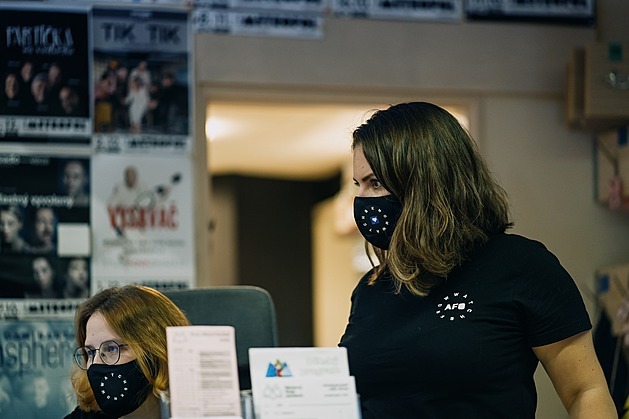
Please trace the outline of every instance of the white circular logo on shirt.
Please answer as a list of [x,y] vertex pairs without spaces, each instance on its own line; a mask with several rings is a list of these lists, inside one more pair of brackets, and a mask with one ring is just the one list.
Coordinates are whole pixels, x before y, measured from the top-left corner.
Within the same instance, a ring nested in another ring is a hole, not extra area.
[[458,319],[465,319],[467,315],[473,311],[472,306],[473,308],[474,301],[469,299],[467,294],[462,294],[459,292],[455,292],[450,295],[446,295],[441,303],[437,304],[436,314],[440,319],[444,319],[450,321],[454,321]]

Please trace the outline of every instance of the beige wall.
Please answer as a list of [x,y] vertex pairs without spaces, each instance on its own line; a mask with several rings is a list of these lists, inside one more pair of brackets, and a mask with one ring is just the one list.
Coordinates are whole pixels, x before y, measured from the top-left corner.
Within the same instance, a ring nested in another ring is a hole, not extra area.
[[[625,214],[614,214],[595,204],[593,187],[592,146],[590,135],[565,130],[562,123],[562,101],[513,98],[496,98],[484,101],[482,116],[483,150],[504,187],[510,192],[516,224],[515,231],[542,241],[554,252],[574,278],[581,290],[594,321],[597,315],[592,297],[594,285],[594,271],[601,266],[629,261],[629,217]],[[537,380],[540,395],[539,418],[566,417],[546,375],[538,369]]]
[[[581,28],[533,25],[422,23],[338,19],[330,18],[326,20],[324,38],[320,41],[208,35],[199,35],[206,54],[197,53],[198,79],[209,84],[248,83],[282,86],[298,85],[337,88],[347,91],[367,89],[399,89],[406,88],[443,91],[455,93],[496,91],[505,92],[522,92],[561,93],[564,86],[564,69],[569,50],[595,38],[594,30]],[[210,51],[220,52],[215,56]]]
[[[472,113],[472,130],[493,171],[511,196],[517,233],[541,240],[557,255],[584,293],[592,316],[596,315],[591,293],[595,268],[629,260],[629,216],[611,213],[594,203],[591,133],[567,130],[564,123],[564,103],[565,69],[570,49],[594,40],[629,41],[629,28],[620,16],[629,16],[629,2],[618,0],[599,0],[599,13],[608,24],[595,29],[550,25],[483,23],[444,24],[334,19],[326,19],[324,39],[319,41],[211,35],[200,35],[197,49],[197,76],[209,100],[261,98],[271,101],[290,99],[311,101],[354,102],[386,97],[392,102],[400,100],[438,98],[438,102],[467,105]],[[358,277],[352,266],[355,242],[353,236],[338,236],[329,224],[320,221],[334,213],[331,200],[314,211],[314,258],[315,339],[318,345],[329,346],[337,343],[347,318],[350,293]],[[539,372],[537,379],[540,394],[539,419],[567,417],[545,374]]]

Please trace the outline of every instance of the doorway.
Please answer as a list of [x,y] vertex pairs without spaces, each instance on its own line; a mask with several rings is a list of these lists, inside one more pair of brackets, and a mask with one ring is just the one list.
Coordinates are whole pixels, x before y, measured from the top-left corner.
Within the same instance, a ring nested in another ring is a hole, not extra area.
[[[350,207],[353,191],[350,144],[352,131],[369,117],[373,110],[385,108],[394,101],[378,98],[355,100],[339,103],[337,97],[327,102],[322,100],[245,100],[241,98],[211,101],[207,108],[206,133],[208,140],[208,168],[212,185],[210,203],[210,278],[213,285],[245,284],[262,286],[270,292],[277,306],[280,344],[284,346],[336,346],[348,317],[351,291],[369,265],[362,251],[362,240],[354,226]],[[431,101],[449,109],[469,129],[473,114],[470,103],[450,100]]]

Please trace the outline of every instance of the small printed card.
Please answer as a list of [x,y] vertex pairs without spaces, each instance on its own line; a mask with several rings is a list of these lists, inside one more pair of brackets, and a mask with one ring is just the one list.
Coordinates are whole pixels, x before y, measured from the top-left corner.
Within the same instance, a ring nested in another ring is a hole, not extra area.
[[236,354],[234,327],[228,326],[184,326],[184,327],[167,327],[167,338],[169,365],[170,403],[171,419],[190,418],[242,418]]
[[321,419],[359,419],[360,417],[354,378],[350,376],[346,348],[300,348],[250,348],[249,353],[253,400],[256,419],[290,419],[298,418]]

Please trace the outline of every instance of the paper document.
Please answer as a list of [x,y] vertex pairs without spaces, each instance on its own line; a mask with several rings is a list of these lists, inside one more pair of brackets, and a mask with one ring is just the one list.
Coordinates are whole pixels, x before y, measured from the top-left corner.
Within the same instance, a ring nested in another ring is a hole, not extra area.
[[256,414],[256,419],[359,419],[358,403],[356,393],[354,377],[348,376],[344,377],[318,378],[282,378],[268,379],[258,385],[254,394]]
[[250,348],[249,353],[254,409],[257,419],[359,419],[360,415],[354,378],[350,376],[346,348],[318,348],[310,347],[308,348]]
[[187,326],[183,327],[167,327],[168,357],[169,361],[170,407],[171,418],[219,417],[238,418],[242,417],[235,344],[235,332],[232,326]]
[[307,378],[320,377],[349,376],[349,368],[346,347],[328,347],[324,348],[314,347],[294,347],[292,348],[249,348],[250,367],[252,382],[260,378],[271,377],[286,377]]

